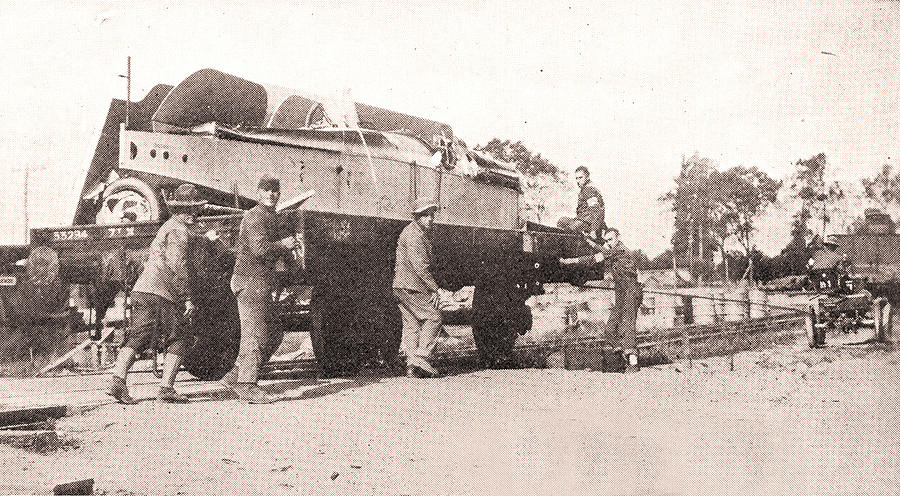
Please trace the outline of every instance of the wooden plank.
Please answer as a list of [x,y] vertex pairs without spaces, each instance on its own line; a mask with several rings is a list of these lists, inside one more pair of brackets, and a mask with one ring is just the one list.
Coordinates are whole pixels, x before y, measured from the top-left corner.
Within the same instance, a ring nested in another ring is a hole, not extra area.
[[0,427],[4,427],[43,421],[49,418],[58,419],[66,415],[68,407],[60,405],[58,406],[35,407],[12,410],[0,411]]
[[0,444],[6,444],[16,448],[26,449],[30,451],[41,452],[45,452],[54,451],[59,448],[60,442],[59,437],[55,431],[40,430],[42,431],[0,431]]

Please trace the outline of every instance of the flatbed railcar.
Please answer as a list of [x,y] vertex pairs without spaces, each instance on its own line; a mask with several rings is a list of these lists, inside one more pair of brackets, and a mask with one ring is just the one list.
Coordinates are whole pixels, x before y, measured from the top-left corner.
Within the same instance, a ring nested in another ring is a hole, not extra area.
[[[31,248],[48,247],[59,259],[59,277],[65,284],[89,285],[96,316],[102,317],[120,292],[130,290],[141,270],[150,242],[167,215],[165,200],[179,183],[194,183],[210,201],[209,210],[201,219],[202,229],[215,234],[203,247],[203,297],[193,324],[198,337],[185,366],[205,380],[220,377],[234,360],[239,332],[236,305],[228,286],[237,232],[243,210],[253,206],[257,179],[264,173],[282,178],[282,200],[310,191],[316,192],[299,210],[283,214],[280,228],[284,235],[296,235],[301,247],[279,267],[282,290],[275,296],[281,310],[275,320],[287,330],[309,329],[317,361],[327,374],[353,373],[362,363],[373,360],[395,361],[400,337],[400,317],[390,290],[397,237],[411,219],[410,208],[416,197],[429,196],[439,205],[434,229],[435,276],[441,286],[451,290],[470,285],[475,287],[471,317],[474,337],[485,366],[504,362],[517,336],[531,328],[531,314],[524,301],[545,283],[596,278],[598,274],[571,273],[558,266],[558,257],[578,255],[588,250],[580,236],[523,221],[519,208],[521,190],[515,168],[469,148],[444,124],[350,101],[338,101],[273,86],[262,85],[210,69],[202,69],[175,86],[157,85],[143,101],[133,104],[129,128],[124,127],[124,101],[113,101],[83,189],[73,226],[32,229]],[[300,294],[309,296],[308,312],[294,312]]]

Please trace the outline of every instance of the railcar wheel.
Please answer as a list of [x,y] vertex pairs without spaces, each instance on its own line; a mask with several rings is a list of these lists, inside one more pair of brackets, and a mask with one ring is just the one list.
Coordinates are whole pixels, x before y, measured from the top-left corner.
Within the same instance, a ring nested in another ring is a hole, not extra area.
[[357,306],[353,304],[349,290],[342,297],[326,287],[314,286],[310,303],[310,333],[314,354],[324,377],[354,376],[358,370],[358,356],[356,343],[352,342],[351,328],[355,324]]
[[162,206],[158,192],[141,180],[133,177],[126,177],[115,181],[106,188],[100,208],[96,215],[95,222],[99,224],[108,224],[128,222],[159,220],[162,216]]
[[235,296],[227,288],[215,294],[216,298],[197,302],[196,314],[192,323],[192,329],[196,337],[184,361],[183,367],[199,379],[208,381],[221,379],[234,365],[238,354],[240,341],[240,321]]
[[476,285],[472,306],[472,332],[482,365],[487,368],[501,368],[513,366],[512,351],[517,337],[530,329],[532,325],[532,317],[530,309],[525,303],[527,295],[513,285]]

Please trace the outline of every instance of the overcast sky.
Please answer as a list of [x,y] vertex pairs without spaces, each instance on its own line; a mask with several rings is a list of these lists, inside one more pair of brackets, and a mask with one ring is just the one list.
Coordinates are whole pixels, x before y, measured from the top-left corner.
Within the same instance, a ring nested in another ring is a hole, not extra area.
[[[587,164],[606,199],[609,223],[619,226],[627,243],[655,255],[669,245],[671,218],[655,199],[670,187],[683,156],[697,152],[727,165],[758,166],[778,179],[788,174],[794,161],[823,151],[841,175],[854,178],[873,174],[883,163],[895,163],[900,141],[900,3],[752,2],[511,2],[254,2],[221,0],[197,2],[0,1],[0,67],[4,82],[0,94],[0,200],[0,244],[24,240],[23,168],[30,167],[29,216],[32,226],[68,223],[110,99],[125,97],[125,59],[132,55],[134,100],[139,100],[157,82],[175,84],[194,71],[208,66],[255,81],[327,94],[348,86],[356,100],[450,123],[470,146],[496,137],[520,140],[567,171]],[[779,238],[785,231],[779,227],[763,227],[761,237]]]

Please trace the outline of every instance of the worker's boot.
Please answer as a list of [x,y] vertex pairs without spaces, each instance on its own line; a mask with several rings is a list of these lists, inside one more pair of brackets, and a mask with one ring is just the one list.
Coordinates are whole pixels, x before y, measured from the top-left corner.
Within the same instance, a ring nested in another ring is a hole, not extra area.
[[255,383],[237,383],[235,389],[239,399],[251,404],[266,404],[275,402],[278,398],[276,396],[270,395],[263,390]]
[[138,403],[135,399],[131,397],[128,391],[126,380],[114,375],[111,378],[110,387],[107,393],[121,403],[131,405]]
[[232,368],[228,373],[219,380],[219,384],[224,388],[226,393],[230,395],[236,395],[237,379],[237,368]]
[[188,403],[189,401],[188,397],[176,392],[173,387],[167,387],[161,386],[158,393],[157,399],[162,402],[171,403]]
[[413,366],[417,369],[421,371],[422,375],[428,378],[438,378],[443,375],[436,369],[426,360],[423,358],[414,361]]

